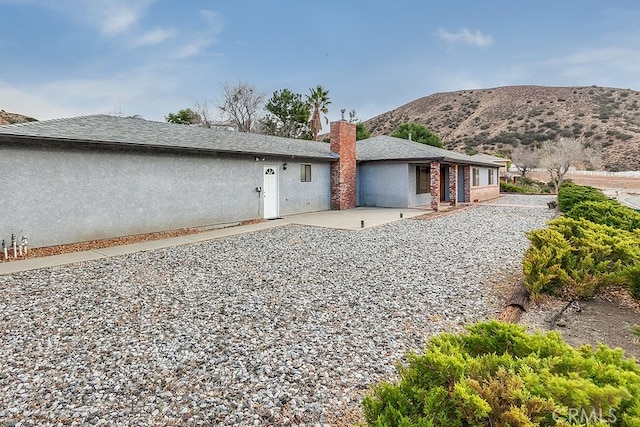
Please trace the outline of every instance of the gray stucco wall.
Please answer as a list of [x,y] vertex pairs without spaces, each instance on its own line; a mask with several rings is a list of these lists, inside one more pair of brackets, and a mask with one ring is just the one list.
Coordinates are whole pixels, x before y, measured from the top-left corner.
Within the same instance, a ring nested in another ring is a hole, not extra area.
[[29,147],[13,145],[0,146],[0,169],[7,181],[0,188],[0,199],[3,204],[3,218],[0,224],[0,238],[9,240],[11,233],[28,235],[31,246],[36,247],[181,228],[229,223],[262,217],[262,200],[255,188],[263,185],[263,165],[280,165],[280,215],[330,209],[329,163],[312,163],[312,182],[300,183],[299,164],[291,161],[286,171],[282,170],[283,159],[268,159],[256,162],[253,156],[236,157],[196,154],[108,149],[90,149],[73,147],[53,148],[35,144]]
[[[391,207],[409,207],[408,190],[410,187],[408,169],[407,163],[380,162],[360,163],[358,174],[359,183],[358,187],[359,195],[358,199],[361,206]],[[415,188],[415,170],[413,185]]]
[[[288,165],[285,171],[282,166],[283,162],[275,163],[279,165],[280,181],[280,212],[282,216],[303,213],[326,210],[330,210],[330,163],[326,162],[297,162],[287,161]],[[300,182],[300,164],[311,164],[311,182]],[[273,164],[273,163],[264,162],[268,164]]]

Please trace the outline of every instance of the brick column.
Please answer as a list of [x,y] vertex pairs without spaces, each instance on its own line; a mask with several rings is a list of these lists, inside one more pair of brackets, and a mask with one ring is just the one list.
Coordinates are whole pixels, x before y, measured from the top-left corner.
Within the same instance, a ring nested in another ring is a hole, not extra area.
[[330,150],[339,155],[340,159],[331,163],[330,169],[331,191],[331,209],[336,210],[342,210],[356,207],[356,128],[355,124],[344,121],[332,122],[330,126]]
[[454,164],[449,166],[449,189],[450,205],[455,206],[457,205],[458,181],[458,164]]
[[471,202],[471,166],[469,165],[465,165],[464,168],[464,196],[466,204]]
[[430,162],[430,182],[431,204],[431,208],[435,211],[439,211],[440,201],[440,162]]

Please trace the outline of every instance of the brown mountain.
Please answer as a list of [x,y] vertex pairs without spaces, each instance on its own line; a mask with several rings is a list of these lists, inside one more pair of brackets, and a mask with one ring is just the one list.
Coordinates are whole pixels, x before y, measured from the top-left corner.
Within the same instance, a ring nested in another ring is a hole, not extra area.
[[6,112],[5,110],[0,110],[0,125],[7,125],[17,123],[21,123],[28,122],[37,121],[37,119],[19,114],[15,113]]
[[628,89],[607,88],[594,86],[581,87],[510,86],[487,89],[466,90],[435,94],[418,99],[366,121],[365,125],[374,135],[391,134],[400,123],[410,122],[423,124],[440,136],[446,148],[462,152],[502,153],[508,156],[512,148],[520,144],[529,145],[546,140],[553,140],[563,137],[576,137],[585,145],[601,148],[604,167],[609,170],[640,170],[640,92]]

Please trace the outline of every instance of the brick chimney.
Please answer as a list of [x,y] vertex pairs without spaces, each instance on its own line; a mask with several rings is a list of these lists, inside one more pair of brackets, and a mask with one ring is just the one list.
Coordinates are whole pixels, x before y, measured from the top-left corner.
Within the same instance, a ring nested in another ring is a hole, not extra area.
[[350,209],[356,207],[356,128],[355,124],[342,121],[332,122],[330,126],[330,150],[340,155],[340,159],[331,163],[330,175],[331,181],[331,209],[338,210]]

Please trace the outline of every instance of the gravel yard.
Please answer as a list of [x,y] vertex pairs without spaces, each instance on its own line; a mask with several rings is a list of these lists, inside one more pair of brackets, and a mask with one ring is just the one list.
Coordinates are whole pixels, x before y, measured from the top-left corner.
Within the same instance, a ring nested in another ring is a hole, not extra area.
[[521,257],[528,244],[524,232],[544,226],[555,212],[544,208],[550,197],[506,196],[498,202],[519,207],[478,206],[429,220],[404,220],[369,229],[349,231],[290,225],[218,240],[0,277],[0,420],[7,425],[100,424],[137,425],[320,425],[333,423],[343,414],[355,411],[370,384],[395,375],[395,363],[409,350],[420,350],[428,337],[442,331],[460,330],[464,324],[489,317],[501,309],[506,296],[496,285],[520,269]]

